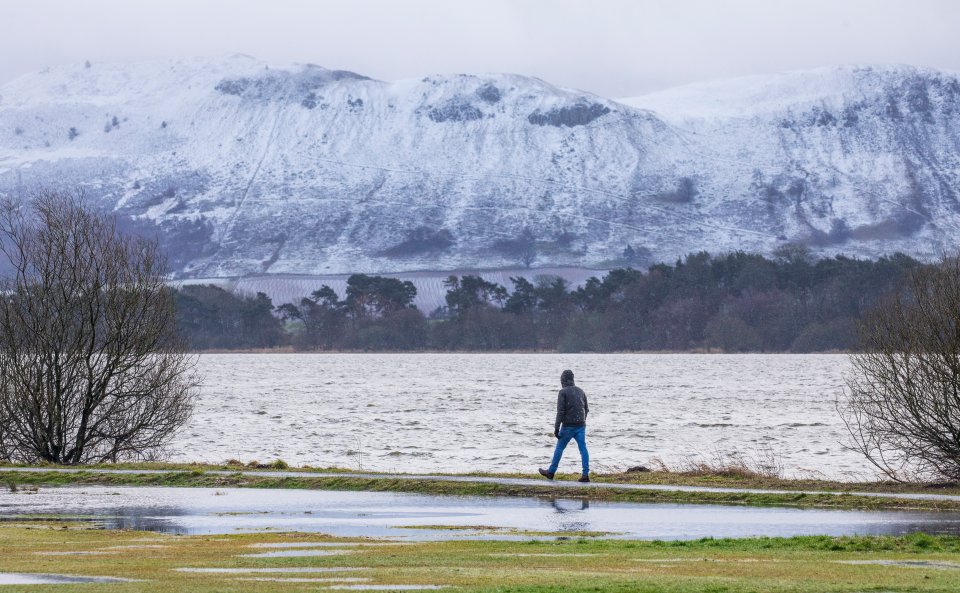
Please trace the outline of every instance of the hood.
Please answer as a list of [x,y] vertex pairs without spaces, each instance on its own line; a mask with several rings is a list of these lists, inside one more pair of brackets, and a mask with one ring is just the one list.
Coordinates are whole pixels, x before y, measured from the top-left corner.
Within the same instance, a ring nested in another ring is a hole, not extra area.
[[562,387],[568,387],[574,385],[574,376],[573,372],[569,370],[565,370],[561,375],[561,383]]

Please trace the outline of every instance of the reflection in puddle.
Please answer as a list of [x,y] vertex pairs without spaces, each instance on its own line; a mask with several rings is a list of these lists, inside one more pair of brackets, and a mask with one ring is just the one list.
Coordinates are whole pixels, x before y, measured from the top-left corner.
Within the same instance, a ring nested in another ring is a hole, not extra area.
[[387,591],[406,590],[436,590],[445,588],[444,586],[434,585],[350,585],[346,586],[329,587],[332,590],[383,590]]
[[837,563],[855,565],[875,565],[914,568],[931,568],[960,570],[960,563],[944,561],[920,561],[898,560],[845,560],[843,561],[836,561]]
[[[183,534],[220,534],[257,531],[320,533],[336,537],[414,540],[485,539],[520,539],[604,532],[619,538],[648,539],[696,539],[704,537],[785,537],[801,535],[901,535],[917,532],[960,535],[960,512],[880,511],[858,511],[711,505],[645,504],[563,499],[435,496],[399,493],[253,489],[48,487],[30,495],[0,490],[0,517],[57,513],[63,516],[100,516],[103,528],[136,529]],[[463,530],[478,524],[492,528],[486,532]],[[318,545],[283,545],[276,548],[329,547]]]
[[238,578],[233,580],[252,582],[268,582],[291,583],[357,583],[369,581],[371,579],[365,578],[350,578],[346,577],[342,578],[281,578],[278,577],[274,578]]
[[587,511],[590,507],[590,502],[588,499],[584,499],[573,501],[553,498],[555,499],[549,499],[550,504],[556,512],[560,514],[573,513],[580,511]]
[[310,557],[331,556],[347,554],[351,553],[351,550],[328,550],[306,549],[294,549],[292,550],[284,550],[250,554],[243,554],[239,557],[254,558],[268,558],[291,557]]
[[551,558],[556,557],[560,558],[569,557],[589,557],[598,556],[598,554],[590,553],[491,553],[487,556],[496,557],[544,557]]
[[250,544],[250,548],[297,548],[320,547],[345,548],[358,547],[371,547],[394,546],[405,545],[401,542],[277,542],[273,543],[260,543]]
[[43,551],[35,552],[34,555],[49,556],[77,556],[100,555],[105,555],[116,554],[119,552],[113,551],[95,550],[93,551]]
[[77,576],[53,574],[29,573],[0,573],[0,585],[19,585],[66,584],[89,583],[108,583],[131,582],[127,579],[108,577],[97,577]]
[[197,567],[185,567],[173,569],[179,572],[196,573],[227,574],[244,574],[248,573],[269,574],[279,574],[288,573],[292,574],[303,573],[326,573],[356,571],[363,570],[362,568],[354,567],[293,567],[271,568],[219,568]]

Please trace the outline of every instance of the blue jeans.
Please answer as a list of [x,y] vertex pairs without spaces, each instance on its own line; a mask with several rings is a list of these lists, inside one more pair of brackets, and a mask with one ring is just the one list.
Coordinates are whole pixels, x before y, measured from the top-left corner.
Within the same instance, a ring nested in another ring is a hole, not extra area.
[[582,466],[582,474],[586,476],[589,472],[589,454],[587,449],[585,433],[586,429],[585,425],[571,427],[563,426],[559,432],[559,436],[551,464],[548,470],[552,473],[556,473],[564,450],[571,439],[575,440],[578,446],[581,458]]

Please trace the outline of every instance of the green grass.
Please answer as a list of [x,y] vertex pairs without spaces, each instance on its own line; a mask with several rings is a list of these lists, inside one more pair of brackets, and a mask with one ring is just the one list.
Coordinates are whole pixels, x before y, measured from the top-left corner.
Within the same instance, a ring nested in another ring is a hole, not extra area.
[[879,498],[851,495],[787,493],[773,491],[761,493],[685,492],[680,491],[642,490],[586,489],[560,482],[531,485],[499,484],[472,482],[448,482],[424,479],[373,478],[353,476],[348,473],[329,477],[313,476],[307,471],[296,477],[276,477],[236,471],[226,475],[210,473],[207,468],[200,466],[175,466],[184,471],[156,474],[117,474],[82,471],[74,473],[9,471],[0,474],[0,482],[12,490],[40,486],[89,485],[132,486],[277,488],[294,489],[315,489],[347,491],[402,492],[442,495],[489,496],[562,497],[624,502],[752,505],[757,506],[784,506],[802,508],[860,509],[869,510],[892,509],[960,510],[960,502]]
[[[954,592],[960,590],[960,566],[960,538],[919,535],[904,537],[814,537],[668,542],[543,538],[519,542],[473,541],[432,542],[383,547],[360,547],[345,555],[296,558],[244,558],[239,555],[263,550],[251,546],[257,543],[338,541],[315,534],[256,534],[201,536],[174,536],[128,531],[100,531],[73,524],[43,523],[28,526],[0,525],[0,572],[35,572],[126,577],[139,582],[104,585],[30,586],[29,592],[71,592],[162,593],[185,590],[198,593],[235,592],[316,591],[332,583],[261,582],[238,580],[258,576],[331,578],[340,576],[367,579],[366,584],[444,585],[468,592],[544,592],[583,591],[696,593],[848,593],[868,591]],[[180,567],[235,567],[240,568],[345,567],[359,570],[344,573],[247,575],[186,573],[173,570]],[[939,568],[846,563],[900,561],[942,563]],[[43,555],[47,552],[100,552],[93,555]]]
[[548,537],[563,538],[596,538],[617,535],[617,533],[585,530],[559,532],[555,531],[531,530],[483,525],[448,525],[427,524],[423,525],[397,525],[392,528],[407,530],[448,531],[478,532],[483,534],[516,536],[530,538]]
[[[889,481],[871,481],[849,482],[810,478],[797,479],[776,477],[749,471],[658,471],[631,473],[615,472],[590,474],[594,482],[658,485],[703,486],[782,490],[819,490],[841,492],[881,492],[932,493],[960,495],[960,484],[948,484],[900,483]],[[287,464],[281,460],[261,462],[254,461],[244,462],[237,461],[222,464],[154,462],[103,464],[82,466],[91,469],[130,469],[196,471],[274,471],[287,468]],[[473,472],[464,474],[439,473],[435,475],[461,475],[488,477],[542,479],[537,473],[516,473]],[[371,473],[336,467],[317,468],[309,466],[300,466],[289,470],[307,473],[335,473],[347,475],[355,473]],[[0,463],[0,467],[64,467],[51,465],[24,465]],[[555,478],[559,481],[575,481],[579,474],[559,475]]]

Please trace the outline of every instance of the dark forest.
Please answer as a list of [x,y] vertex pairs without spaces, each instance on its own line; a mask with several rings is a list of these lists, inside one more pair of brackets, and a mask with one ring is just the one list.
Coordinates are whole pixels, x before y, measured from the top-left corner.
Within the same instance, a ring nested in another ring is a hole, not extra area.
[[176,291],[179,329],[194,350],[289,348],[306,351],[536,351],[591,352],[646,351],[814,352],[856,349],[858,321],[884,298],[899,290],[914,271],[925,265],[901,253],[871,261],[839,256],[815,260],[805,248],[791,245],[768,257],[740,252],[714,256],[702,251],[670,264],[656,264],[645,270],[617,268],[574,289],[556,276],[539,276],[535,282],[513,277],[509,287],[485,281],[477,276],[452,276],[447,279],[446,307],[422,312],[412,305],[417,292],[413,283],[372,275],[354,274],[342,299],[326,285],[298,303],[273,304],[265,294],[238,295],[213,286],[185,286]]

